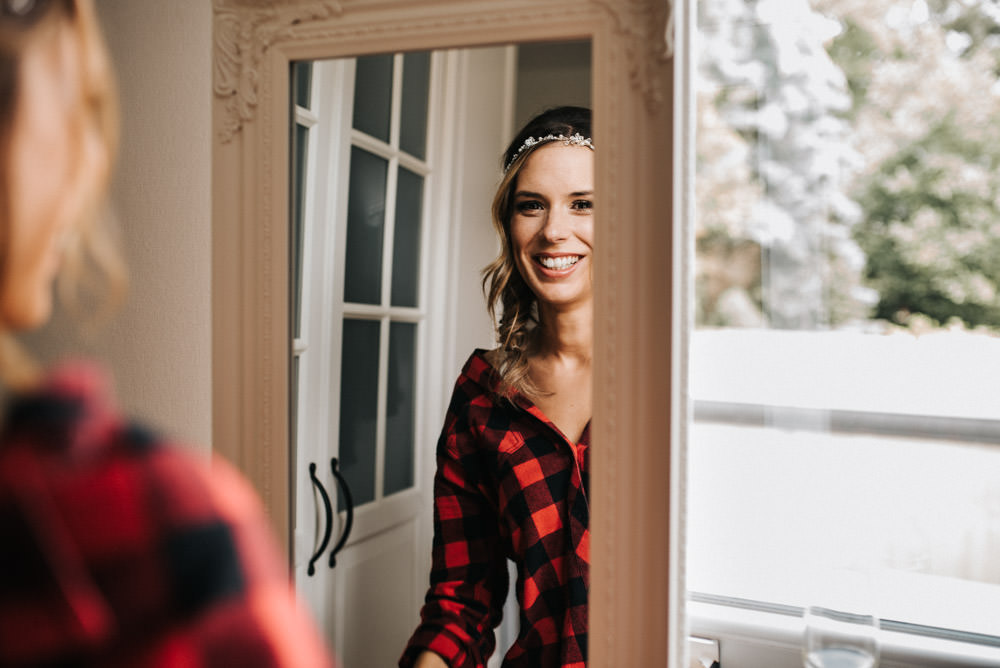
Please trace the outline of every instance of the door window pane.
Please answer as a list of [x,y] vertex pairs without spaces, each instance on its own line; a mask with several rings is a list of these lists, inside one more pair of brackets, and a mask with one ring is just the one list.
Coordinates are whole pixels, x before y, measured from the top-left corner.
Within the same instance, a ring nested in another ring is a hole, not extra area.
[[423,177],[401,167],[398,171],[398,178],[393,253],[391,303],[395,306],[417,307],[419,293],[420,251],[423,193]]
[[[377,423],[379,338],[380,325],[378,321],[352,319],[344,319],[343,324],[342,366],[341,375],[339,449],[341,471],[350,486],[355,506],[374,500],[375,462]],[[344,500],[341,496],[339,508],[344,509]]]
[[416,342],[416,323],[392,322],[390,328],[389,372],[387,398],[384,493],[388,495],[412,487],[414,470],[414,409]]
[[357,61],[353,115],[353,127],[385,142],[389,142],[390,134],[391,102],[394,57],[391,53],[358,57]]
[[381,302],[382,262],[387,174],[387,161],[357,147],[351,149],[350,177],[345,265],[345,290],[344,299],[348,302],[374,304]]
[[403,59],[402,109],[400,123],[400,149],[418,158],[424,159],[426,152],[426,134],[428,110],[430,71],[430,52],[407,53]]
[[312,61],[294,62],[292,66],[293,70],[292,82],[293,88],[293,98],[296,105],[304,108],[309,109],[311,105]]
[[[291,421],[290,419],[290,461],[294,462],[298,462],[297,451],[298,453],[298,435],[299,425],[296,418],[298,415],[300,388],[299,384],[300,378],[300,371],[302,356],[298,354],[293,354],[291,358],[290,381],[290,396],[289,400]],[[291,494],[292,499],[296,498],[294,489]],[[294,485],[294,475],[292,479]]]
[[292,254],[293,306],[293,323],[294,337],[298,338],[301,332],[302,306],[303,239],[304,231],[305,184],[309,133],[309,128],[299,125],[295,125],[294,135],[291,216],[292,224]]

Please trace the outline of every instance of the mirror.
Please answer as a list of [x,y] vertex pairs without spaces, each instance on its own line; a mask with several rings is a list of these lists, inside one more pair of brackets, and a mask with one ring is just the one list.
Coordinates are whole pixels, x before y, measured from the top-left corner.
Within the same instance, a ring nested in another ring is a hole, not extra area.
[[674,197],[674,155],[684,155],[684,145],[674,143],[674,68],[669,49],[681,42],[683,29],[667,44],[670,24],[682,27],[684,3],[638,0],[625,3],[602,0],[494,0],[488,4],[473,0],[286,0],[264,3],[257,0],[214,0],[213,285],[213,446],[246,473],[259,491],[279,535],[292,537],[290,388],[293,372],[287,355],[291,317],[289,197],[290,62],[510,43],[589,40],[593,50],[594,135],[602,138],[595,181],[602,212],[595,233],[600,254],[595,262],[595,396],[593,422],[592,529],[589,656],[591,666],[660,665],[679,660],[681,643],[661,640],[680,637],[683,586],[671,586],[683,566],[678,543],[670,538],[679,528],[676,500],[680,453],[671,434],[672,385],[678,357],[671,316],[684,294],[672,281],[672,265],[684,246],[669,220],[682,210],[683,198]]
[[[395,664],[417,624],[430,570],[433,471],[437,440],[454,381],[473,348],[493,348],[494,340],[480,287],[480,270],[496,256],[498,246],[488,210],[500,175],[500,155],[517,129],[540,110],[566,104],[590,106],[590,43],[577,41],[439,51],[425,51],[294,62],[290,73],[291,315],[291,416],[295,482],[293,561],[297,587],[347,668]],[[497,632],[500,657],[516,636],[517,605],[512,595],[505,623]],[[324,487],[338,516],[329,538]],[[326,464],[337,459],[340,478]],[[336,569],[325,566],[335,549]]]

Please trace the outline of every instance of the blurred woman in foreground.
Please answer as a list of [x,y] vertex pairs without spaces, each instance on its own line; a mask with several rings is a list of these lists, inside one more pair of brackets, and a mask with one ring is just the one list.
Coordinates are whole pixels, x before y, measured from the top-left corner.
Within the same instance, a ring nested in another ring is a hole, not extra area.
[[122,292],[124,269],[97,217],[105,199],[115,150],[117,121],[111,72],[91,0],[0,0],[0,377],[5,411],[0,439],[0,666],[326,666],[330,663],[311,622],[296,608],[287,574],[253,492],[243,479],[224,462],[208,462],[170,446],[156,435],[120,417],[107,393],[107,382],[96,366],[78,363],[43,372],[16,345],[14,333],[42,326],[52,314],[54,279],[61,273],[60,293],[71,297],[80,291],[113,303]]

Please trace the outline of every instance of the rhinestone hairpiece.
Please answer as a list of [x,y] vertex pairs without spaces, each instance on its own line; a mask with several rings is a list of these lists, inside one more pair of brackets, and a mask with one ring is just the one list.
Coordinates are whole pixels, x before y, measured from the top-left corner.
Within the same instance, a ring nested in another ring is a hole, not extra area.
[[581,133],[576,133],[567,137],[562,134],[557,135],[551,134],[539,138],[531,137],[527,138],[504,168],[505,174],[522,153],[540,144],[561,141],[565,145],[571,145],[587,147],[592,150],[596,150],[590,137],[584,137]]

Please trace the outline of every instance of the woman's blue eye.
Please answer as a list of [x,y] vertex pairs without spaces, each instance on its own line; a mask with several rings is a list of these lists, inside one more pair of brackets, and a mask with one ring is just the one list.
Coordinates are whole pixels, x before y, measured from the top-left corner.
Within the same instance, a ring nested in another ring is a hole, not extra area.
[[589,210],[593,208],[593,202],[589,200],[577,200],[572,203],[572,208],[578,210]]

